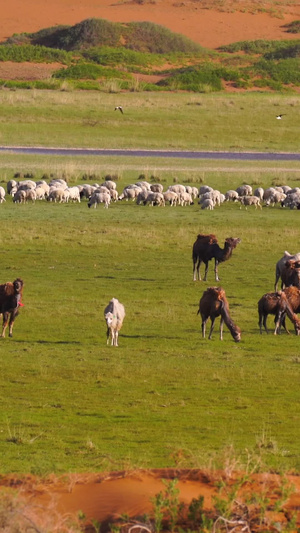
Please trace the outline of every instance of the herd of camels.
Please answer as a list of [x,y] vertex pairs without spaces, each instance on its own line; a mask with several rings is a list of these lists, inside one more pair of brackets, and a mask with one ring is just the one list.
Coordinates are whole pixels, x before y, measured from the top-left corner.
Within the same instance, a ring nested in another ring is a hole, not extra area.
[[[268,334],[267,319],[269,314],[275,315],[275,327],[274,334],[280,333],[281,325],[288,334],[285,319],[287,315],[294,326],[296,335],[300,335],[300,321],[296,313],[300,311],[300,253],[293,256],[286,251],[284,255],[277,263],[276,269],[275,292],[264,294],[258,303],[259,327],[261,334],[264,328]],[[216,318],[220,316],[220,339],[223,340],[223,327],[225,322],[235,342],[239,342],[241,338],[241,330],[233,321],[230,315],[228,302],[225,291],[222,287],[209,287],[203,294],[200,300],[198,312],[201,316],[202,322],[202,336],[205,338],[207,320],[211,319],[211,326],[208,338],[211,340]],[[215,280],[219,282],[218,271],[218,264],[227,260],[232,256],[233,251],[242,240],[230,237],[225,239],[224,248],[219,246],[216,236],[212,234],[207,235],[199,234],[193,246],[193,281],[201,280],[200,267],[203,262],[205,266],[204,282],[207,278],[209,260],[215,259]],[[277,292],[277,284],[281,277],[281,290]]]

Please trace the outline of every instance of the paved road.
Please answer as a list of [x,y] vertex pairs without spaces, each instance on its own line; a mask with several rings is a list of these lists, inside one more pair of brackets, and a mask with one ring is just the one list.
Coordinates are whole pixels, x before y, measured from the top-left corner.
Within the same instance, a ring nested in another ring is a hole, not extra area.
[[0,153],[16,153],[43,155],[85,156],[117,156],[140,157],[154,157],[177,158],[193,159],[236,160],[249,160],[294,161],[300,161],[300,153],[287,153],[239,152],[214,151],[210,152],[205,151],[153,150],[135,150],[117,149],[61,148],[6,146],[6,147],[0,146]]

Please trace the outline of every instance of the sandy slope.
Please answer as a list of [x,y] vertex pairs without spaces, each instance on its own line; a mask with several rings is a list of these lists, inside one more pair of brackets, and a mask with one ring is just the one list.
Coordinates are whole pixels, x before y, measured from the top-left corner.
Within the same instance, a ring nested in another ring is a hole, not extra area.
[[72,25],[90,17],[97,17],[119,22],[142,21],[149,21],[166,26],[173,31],[183,34],[205,47],[212,48],[225,44],[242,40],[295,38],[295,35],[285,33],[282,25],[300,17],[300,5],[289,8],[289,13],[285,15],[283,19],[274,17],[264,13],[254,15],[237,11],[230,13],[200,9],[200,3],[190,1],[158,0],[154,3],[139,4],[114,0],[25,0],[11,0],[7,2],[2,2],[0,24],[0,42],[15,33],[36,31],[42,28],[60,24]]

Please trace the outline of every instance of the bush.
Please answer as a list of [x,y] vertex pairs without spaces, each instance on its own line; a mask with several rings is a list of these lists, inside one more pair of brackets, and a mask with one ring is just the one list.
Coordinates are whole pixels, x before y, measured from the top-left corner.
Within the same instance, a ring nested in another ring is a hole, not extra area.
[[65,79],[79,79],[96,80],[102,78],[128,78],[131,76],[118,70],[112,69],[89,63],[79,63],[64,69],[60,69],[52,74],[54,78]]
[[0,45],[0,61],[5,61],[22,62],[26,61],[31,62],[59,62],[63,64],[69,64],[72,58],[71,54],[70,54],[65,51],[51,48],[47,48],[43,46],[36,46],[28,44],[22,46],[14,45]]

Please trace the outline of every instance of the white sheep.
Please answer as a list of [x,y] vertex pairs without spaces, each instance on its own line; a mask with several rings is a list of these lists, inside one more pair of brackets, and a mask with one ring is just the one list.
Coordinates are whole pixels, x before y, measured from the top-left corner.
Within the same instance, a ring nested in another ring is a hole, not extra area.
[[6,193],[4,188],[1,185],[0,187],[0,202],[1,204],[6,201],[5,198]]
[[255,189],[253,195],[258,197],[262,202],[264,194],[264,189],[261,187],[259,187]]
[[213,210],[215,205],[212,199],[210,198],[205,198],[201,203],[201,209],[204,209]]
[[151,206],[157,205],[160,206],[165,206],[165,202],[163,194],[155,192],[149,192],[146,199],[144,202],[144,205],[148,204]]
[[53,202],[55,203],[57,202],[62,203],[64,200],[64,190],[63,188],[59,188],[53,187],[55,188],[50,188],[50,191],[48,196],[47,199],[49,202]]
[[90,199],[89,198],[88,206],[90,209],[93,205],[95,209],[99,203],[104,203],[104,208],[108,208],[109,205],[111,201],[111,197],[108,190],[106,191],[108,192],[94,192]]
[[124,305],[120,303],[118,299],[112,298],[109,303],[105,308],[104,313],[104,317],[106,322],[107,328],[107,344],[109,344],[109,338],[111,338],[111,346],[118,346],[118,335],[123,323],[125,316],[125,310]]
[[150,188],[152,192],[156,192],[163,193],[163,185],[159,183],[155,183],[150,185]]
[[176,184],[174,185],[170,185],[167,190],[173,191],[174,192],[178,194],[181,194],[186,192],[186,189],[184,185],[180,184]]
[[260,203],[260,199],[258,197],[251,195],[253,196],[243,196],[239,197],[239,202],[240,200],[241,206],[244,205],[247,211],[247,207],[253,205],[254,205],[256,210],[258,206],[261,210],[262,208],[262,207]]
[[252,196],[252,187],[249,185],[244,184],[236,189],[236,192],[237,190],[239,196]]
[[180,193],[178,194],[179,200],[180,205],[183,206],[192,205],[194,204],[193,199],[191,194],[185,191],[186,192]]
[[168,190],[163,193],[165,203],[169,203],[172,206],[176,206],[179,202],[179,198],[177,194],[177,193]]
[[65,193],[67,191],[69,194],[68,200],[75,202],[81,203],[80,202],[80,192],[78,187],[76,186],[75,186],[65,189]]
[[13,197],[13,202],[16,203],[25,203],[26,201],[26,191],[22,190],[17,190]]

